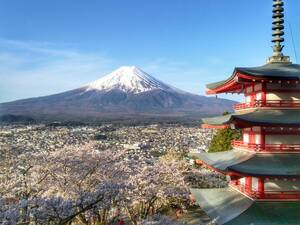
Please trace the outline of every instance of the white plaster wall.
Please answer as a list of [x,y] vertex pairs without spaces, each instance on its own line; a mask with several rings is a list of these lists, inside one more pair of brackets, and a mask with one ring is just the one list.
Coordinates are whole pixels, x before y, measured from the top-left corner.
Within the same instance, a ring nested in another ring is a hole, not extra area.
[[249,134],[248,133],[244,133],[243,136],[243,142],[245,143],[249,143],[250,139],[249,141]]
[[300,182],[299,180],[295,181],[289,180],[283,181],[285,180],[276,180],[278,181],[273,180],[271,181],[265,181],[265,191],[300,191]]
[[267,93],[266,95],[266,99],[269,100],[300,100],[300,92],[284,93],[277,92],[273,92],[271,93]]
[[265,143],[268,144],[300,144],[300,135],[266,135],[265,139]]
[[252,177],[252,190],[257,191],[258,189],[258,178]]
[[245,178],[240,178],[242,179],[239,179],[241,185],[245,185]]
[[250,103],[251,101],[251,96],[246,96],[245,101],[246,103]]
[[255,144],[261,144],[261,134],[255,134]]
[[262,100],[262,93],[260,92],[256,94],[256,100],[258,101]]

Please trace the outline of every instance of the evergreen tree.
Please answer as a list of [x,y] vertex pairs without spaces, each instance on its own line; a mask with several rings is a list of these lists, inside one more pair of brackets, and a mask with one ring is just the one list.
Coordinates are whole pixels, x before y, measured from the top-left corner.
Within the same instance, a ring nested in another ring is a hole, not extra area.
[[217,131],[213,138],[211,143],[209,147],[209,152],[216,152],[227,151],[232,149],[231,141],[233,140],[237,140],[241,139],[241,133],[239,130],[235,130],[231,129],[227,128],[229,129],[221,129]]
[[[240,130],[235,130],[227,128],[228,129],[221,129],[217,131],[213,138],[211,143],[209,147],[209,152],[219,152],[231,150],[232,148],[231,142],[234,140],[240,140],[241,138],[241,134]],[[229,112],[224,112],[222,115],[224,116],[229,114]]]

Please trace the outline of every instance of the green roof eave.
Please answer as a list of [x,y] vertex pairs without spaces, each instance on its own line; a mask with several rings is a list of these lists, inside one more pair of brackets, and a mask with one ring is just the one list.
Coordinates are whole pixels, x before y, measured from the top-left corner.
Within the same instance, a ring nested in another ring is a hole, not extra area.
[[253,201],[236,191],[229,187],[225,188],[215,189],[191,189],[191,192],[195,198],[197,202],[205,212],[209,215],[211,219],[216,219],[217,224],[223,224],[239,216],[250,207],[253,203]]
[[203,124],[216,125],[225,125],[230,124],[230,122],[232,119],[234,114],[226,114],[228,115],[214,117],[206,118],[202,118],[201,121]]
[[247,175],[261,177],[300,177],[300,154],[291,154],[287,153],[277,154],[257,154],[245,151],[235,149],[230,151],[225,152],[213,153],[208,153],[190,154],[195,158],[201,160],[201,162],[219,171],[226,173],[230,173],[234,172],[243,175]]
[[230,79],[226,80],[224,80],[217,82],[211,83],[206,85],[206,88],[212,90],[216,89],[217,87],[221,87],[222,86],[226,83],[231,80],[231,76]]
[[269,63],[271,64],[266,64],[262,66],[256,67],[239,67],[235,68],[233,73],[228,79],[217,82],[211,83],[206,85],[207,89],[212,90],[216,89],[223,86],[224,85],[230,81],[238,74],[242,74],[250,76],[254,78],[261,79],[282,80],[299,80],[300,78],[300,65],[298,64],[284,63]]
[[300,202],[278,202],[274,201],[266,202],[254,202],[238,192],[229,187],[228,188],[214,189],[190,189],[197,202],[212,219],[216,219],[219,225],[242,225],[246,224],[261,225],[300,225]]
[[202,121],[204,124],[215,125],[229,125],[232,123],[244,122],[253,125],[263,125],[270,126],[268,125],[295,126],[300,126],[300,110],[268,110],[258,109],[251,112],[240,114],[236,113],[223,116],[208,118],[203,118]]
[[235,73],[241,73],[247,75],[248,75],[262,79],[263,78],[275,80],[280,80],[282,79],[287,80],[291,80],[300,79],[300,65],[298,64],[286,63],[270,63],[259,67],[241,67],[235,68],[234,74]]
[[223,224],[224,225],[239,225],[244,224],[267,225],[300,225],[300,202],[254,202],[251,207],[250,207],[241,214],[235,218],[230,221]]
[[225,172],[227,172],[229,167],[249,159],[250,158],[251,158],[254,153],[247,152],[245,151],[235,150],[231,150],[229,151],[214,153],[206,153],[190,154],[193,158],[199,159],[204,163],[218,170]]
[[247,160],[234,165],[229,166],[227,169],[232,172],[237,172],[243,174],[254,176],[277,177],[300,177],[300,163],[299,165],[300,158],[300,154],[292,154],[281,154],[257,154]]

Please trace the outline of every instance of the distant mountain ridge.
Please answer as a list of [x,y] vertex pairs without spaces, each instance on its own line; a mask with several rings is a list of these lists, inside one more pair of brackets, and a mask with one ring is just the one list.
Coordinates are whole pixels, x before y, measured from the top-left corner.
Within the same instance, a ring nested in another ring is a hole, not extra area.
[[27,116],[18,115],[14,115],[7,114],[0,116],[0,122],[5,123],[33,123],[36,121],[32,118]]
[[235,102],[228,100],[202,96],[189,93],[176,88],[162,82],[138,68],[134,66],[122,67],[103,77],[80,88],[57,94],[41,97],[19,100],[0,104],[0,115],[6,115],[4,114],[29,116],[32,118],[40,120],[48,119],[53,120],[103,120],[127,118],[145,118],[154,117],[156,118],[187,117],[191,116],[200,118],[203,115],[213,115],[232,110],[232,106]]

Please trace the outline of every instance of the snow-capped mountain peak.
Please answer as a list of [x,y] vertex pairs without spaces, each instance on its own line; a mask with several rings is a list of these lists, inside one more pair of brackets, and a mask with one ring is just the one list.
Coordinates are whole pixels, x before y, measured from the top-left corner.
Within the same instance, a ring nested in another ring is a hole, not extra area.
[[225,111],[230,111],[234,102],[220,99],[209,98],[189,93],[163,83],[136,67],[132,66],[130,67],[122,67],[102,78],[86,85],[75,89],[60,93],[47,96],[33,98],[0,104],[0,123],[2,115],[23,115],[30,118],[49,121],[53,120],[72,121],[105,121],[116,120],[121,121],[131,119],[138,121],[147,121],[159,119],[164,122],[167,118],[175,121],[179,118],[185,119],[198,117],[198,115],[211,114],[215,115]]
[[132,93],[136,94],[152,90],[159,89],[165,90],[166,89],[173,89],[173,88],[156,79],[142,70],[135,66],[123,66],[109,74],[87,85],[86,90],[109,91],[114,89],[118,89],[123,91]]

